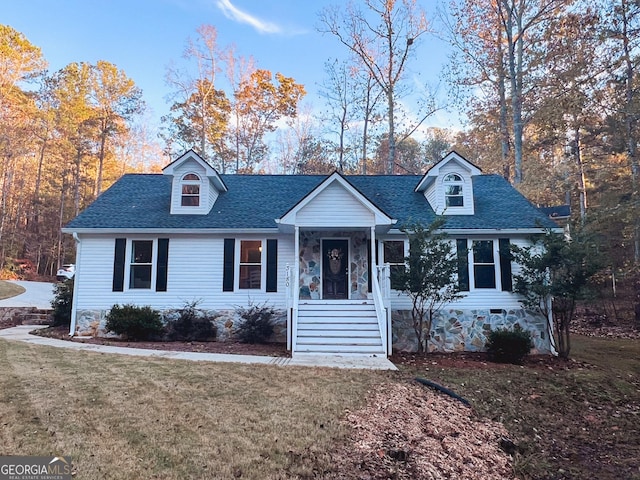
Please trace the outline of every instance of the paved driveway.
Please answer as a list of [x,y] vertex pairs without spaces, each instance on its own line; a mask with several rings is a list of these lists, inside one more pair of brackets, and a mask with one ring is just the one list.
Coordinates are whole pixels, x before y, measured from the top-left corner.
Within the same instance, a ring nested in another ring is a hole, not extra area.
[[51,302],[54,296],[53,289],[55,284],[44,282],[22,281],[8,281],[23,287],[27,290],[19,295],[6,299],[0,301],[0,307],[35,307],[41,309],[51,309]]

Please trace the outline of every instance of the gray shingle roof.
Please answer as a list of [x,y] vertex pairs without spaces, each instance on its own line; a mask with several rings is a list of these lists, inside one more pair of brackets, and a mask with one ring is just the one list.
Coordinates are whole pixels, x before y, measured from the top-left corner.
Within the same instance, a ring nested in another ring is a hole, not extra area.
[[[155,174],[126,174],[65,227],[70,230],[81,229],[230,229],[277,228],[274,219],[279,218],[327,177],[319,175],[305,176],[275,175],[220,175],[229,190],[221,194],[208,215],[170,215],[171,176]],[[473,177],[476,215],[449,216],[445,228],[466,229],[521,229],[542,227],[551,228],[557,226],[528,201],[499,175],[483,175]],[[422,194],[413,191],[421,176],[344,176],[347,180],[385,213],[398,221],[398,225],[416,221],[427,224],[435,218],[434,212]]]

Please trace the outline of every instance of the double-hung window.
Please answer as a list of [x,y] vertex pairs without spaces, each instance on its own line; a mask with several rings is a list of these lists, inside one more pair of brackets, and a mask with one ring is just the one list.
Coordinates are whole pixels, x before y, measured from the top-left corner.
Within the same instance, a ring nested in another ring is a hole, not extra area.
[[167,292],[168,272],[169,238],[161,238],[148,240],[116,238],[115,242],[113,272],[112,291],[117,292],[124,292],[127,285],[129,290],[140,289],[154,289],[158,292]]
[[472,240],[463,239],[456,239],[458,262],[458,278],[460,291],[468,291],[472,289],[494,289],[499,288],[503,291],[512,291],[512,274],[510,246],[509,238]]
[[399,289],[398,277],[405,269],[405,245],[404,241],[384,241],[383,246],[383,253],[384,263],[389,264],[390,268],[390,280],[391,288],[395,289]]
[[232,292],[238,290],[260,290],[268,293],[278,291],[278,239],[254,240],[246,240],[231,238],[225,238],[223,244],[222,287],[222,292]]
[[474,283],[475,288],[479,289],[484,288],[496,288],[496,269],[494,253],[494,240],[474,240],[472,249],[473,261]]
[[153,254],[153,241],[149,240],[132,240],[131,245],[130,271],[129,288],[134,289],[150,289],[152,280]]
[[239,289],[261,289],[262,285],[262,254],[263,248],[261,240],[240,240],[239,279]]

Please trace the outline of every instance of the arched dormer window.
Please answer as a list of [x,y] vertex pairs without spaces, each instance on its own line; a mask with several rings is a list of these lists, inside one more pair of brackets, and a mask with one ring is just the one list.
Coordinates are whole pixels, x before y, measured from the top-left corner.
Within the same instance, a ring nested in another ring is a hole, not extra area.
[[181,187],[182,191],[181,195],[181,206],[190,207],[196,207],[200,206],[200,194],[201,180],[199,176],[193,173],[188,173],[182,178]]
[[462,177],[458,174],[454,173],[450,173],[443,178],[445,198],[445,207],[464,207],[463,187],[464,183]]

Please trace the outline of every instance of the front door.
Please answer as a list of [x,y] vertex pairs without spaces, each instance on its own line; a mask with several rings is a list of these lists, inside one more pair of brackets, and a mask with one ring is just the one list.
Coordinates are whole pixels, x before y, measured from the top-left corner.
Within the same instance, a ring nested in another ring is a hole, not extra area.
[[327,239],[322,241],[322,285],[323,299],[348,299],[348,267],[349,261],[348,240],[342,239]]

